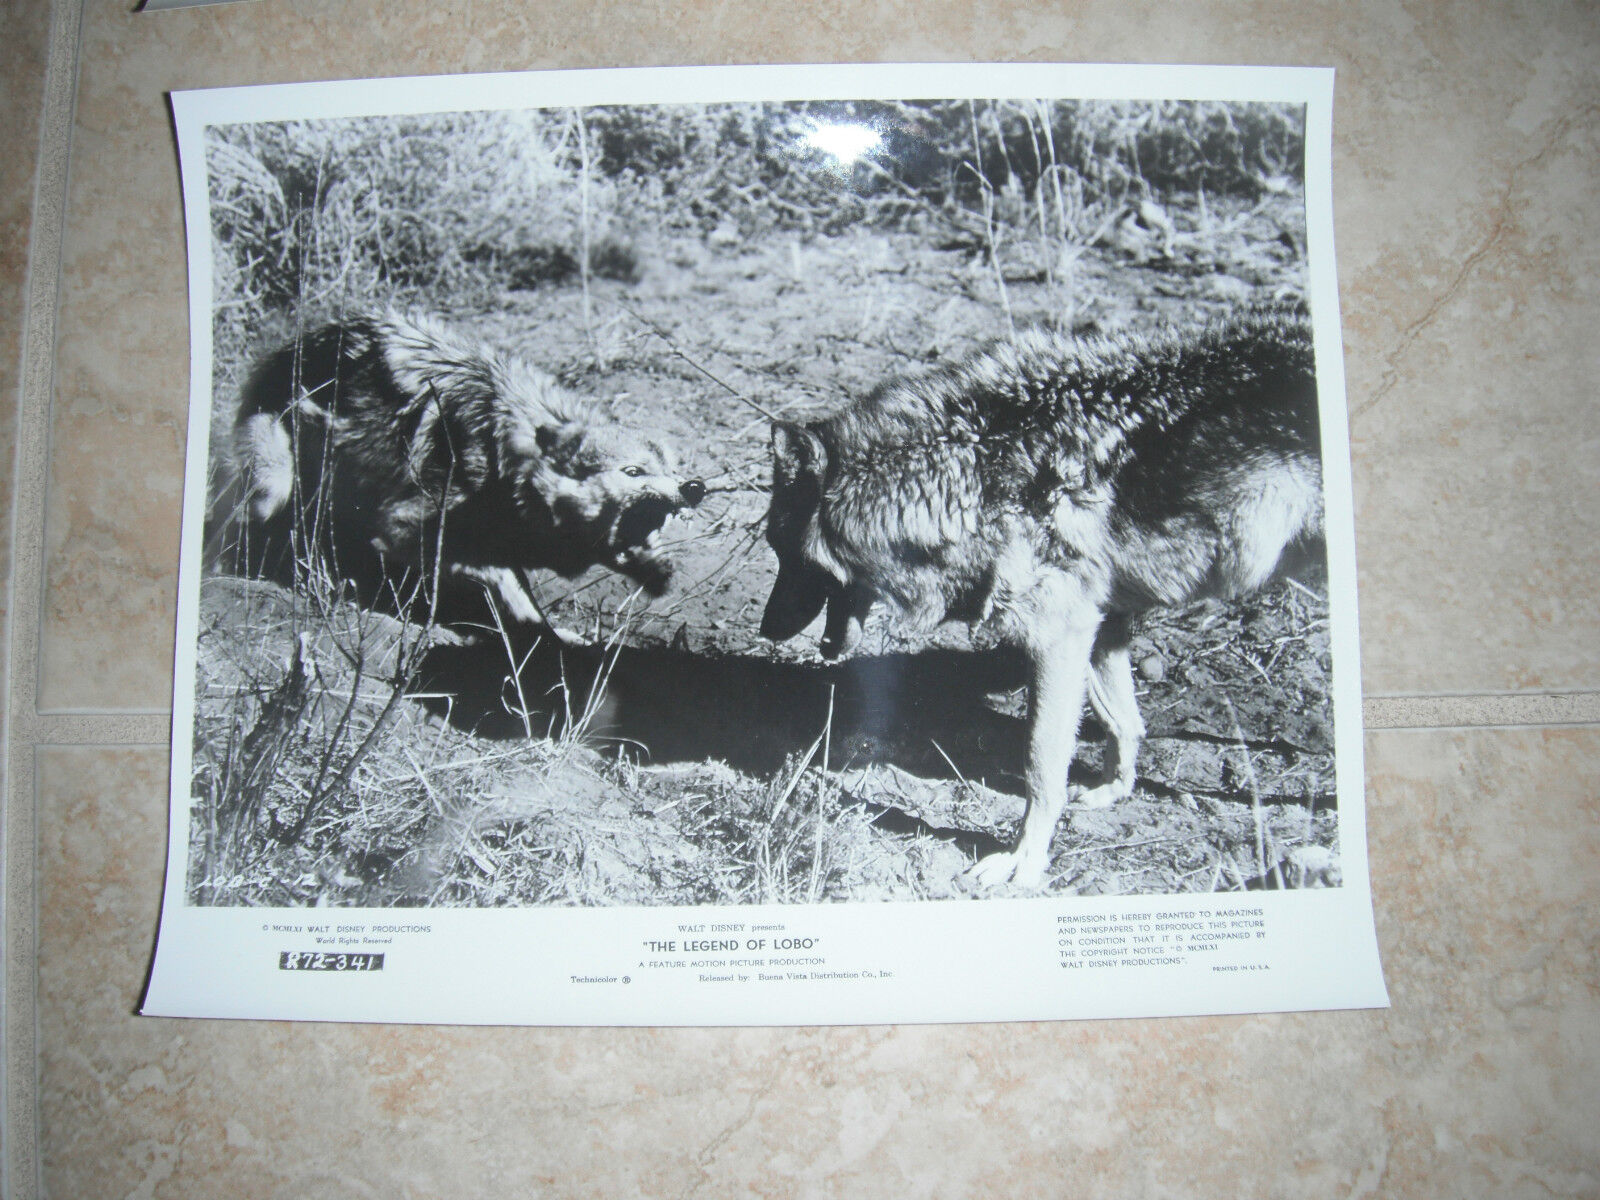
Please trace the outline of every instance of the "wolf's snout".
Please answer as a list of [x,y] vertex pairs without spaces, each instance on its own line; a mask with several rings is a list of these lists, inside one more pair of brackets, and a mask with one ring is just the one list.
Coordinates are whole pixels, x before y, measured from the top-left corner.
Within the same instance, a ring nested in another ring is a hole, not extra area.
[[684,503],[690,507],[696,507],[704,499],[706,492],[706,486],[703,481],[695,479],[683,482],[680,486],[679,490]]

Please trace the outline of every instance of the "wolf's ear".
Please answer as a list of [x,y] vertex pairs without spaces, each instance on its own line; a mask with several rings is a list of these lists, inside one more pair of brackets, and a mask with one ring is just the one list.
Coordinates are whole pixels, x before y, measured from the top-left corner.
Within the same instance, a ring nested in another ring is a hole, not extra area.
[[535,431],[535,441],[540,451],[545,454],[549,454],[564,442],[570,438],[574,431],[570,423],[565,423],[558,425],[540,425]]
[[805,475],[822,476],[827,465],[827,451],[820,438],[811,430],[799,425],[785,422],[775,422],[772,429],[772,440],[774,479],[783,482],[790,482]]

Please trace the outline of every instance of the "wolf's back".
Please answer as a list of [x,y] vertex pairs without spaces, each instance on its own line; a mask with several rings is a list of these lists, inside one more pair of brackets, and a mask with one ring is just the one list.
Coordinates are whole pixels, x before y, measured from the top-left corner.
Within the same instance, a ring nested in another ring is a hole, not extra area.
[[1048,496],[1094,500],[1128,459],[1177,430],[1204,427],[1222,441],[1266,439],[1283,450],[1319,454],[1311,334],[1302,312],[1264,308],[1212,325],[1200,333],[1126,334],[1080,338],[1040,329],[978,351],[959,362],[924,375],[890,382],[819,426],[841,475],[853,475],[855,485],[910,504],[913,516],[958,517],[974,505],[1036,504]]
[[1317,470],[1320,454],[1310,327],[1302,312],[1254,310],[1196,331],[1078,337],[1042,330],[990,346],[939,370],[890,382],[812,428],[827,453],[817,545],[842,569],[835,574],[865,583],[913,613],[959,615],[965,597],[983,592],[1000,548],[1021,526],[1034,530],[1046,554],[1099,557],[1111,553],[1112,521],[1159,525],[1172,519],[1203,520],[1209,491],[1232,486],[1240,463],[1263,457]]
[[1169,331],[1152,336],[1132,333],[1080,338],[1038,330],[970,357],[950,372],[946,406],[953,423],[972,428],[987,452],[990,482],[1008,496],[1008,484],[1025,481],[1060,493],[1096,493],[1143,445],[1188,425],[1254,426],[1277,431],[1280,442],[1314,448],[1316,424],[1314,370],[1309,323],[1293,310],[1255,310],[1208,326],[1198,333]]

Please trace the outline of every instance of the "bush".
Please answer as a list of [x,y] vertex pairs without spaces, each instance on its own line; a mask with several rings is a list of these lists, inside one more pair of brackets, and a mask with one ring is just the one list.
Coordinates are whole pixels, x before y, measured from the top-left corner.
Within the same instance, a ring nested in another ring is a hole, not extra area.
[[466,113],[462,114],[244,125],[212,129],[208,149],[220,351],[236,347],[249,329],[268,314],[306,311],[335,312],[351,305],[368,306],[415,293],[449,294],[467,303],[493,285],[480,248],[538,244],[556,231],[575,239],[578,203],[562,153],[562,113]]
[[[208,143],[219,359],[243,355],[251,332],[271,317],[385,303],[398,297],[448,295],[456,306],[485,301],[497,287],[560,283],[580,271],[586,246],[593,274],[628,282],[638,277],[637,241],[643,231],[707,232],[730,221],[748,233],[778,227],[834,232],[861,221],[889,227],[979,213],[1012,226],[1039,223],[1048,235],[1081,241],[1111,207],[1156,193],[1197,190],[1254,196],[1276,176],[1299,177],[1303,152],[1303,113],[1290,105],[1230,103],[1100,101],[872,102],[621,107],[271,123],[214,128]],[[805,144],[818,125],[867,125],[883,138],[881,150],[846,166]]]

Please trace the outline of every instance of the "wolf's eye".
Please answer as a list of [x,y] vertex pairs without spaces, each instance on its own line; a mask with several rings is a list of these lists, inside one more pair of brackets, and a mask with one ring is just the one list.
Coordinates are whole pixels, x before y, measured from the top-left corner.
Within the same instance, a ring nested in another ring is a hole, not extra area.
[[630,465],[623,468],[623,473],[628,476],[636,478],[644,476],[646,472],[644,468],[634,465]]

